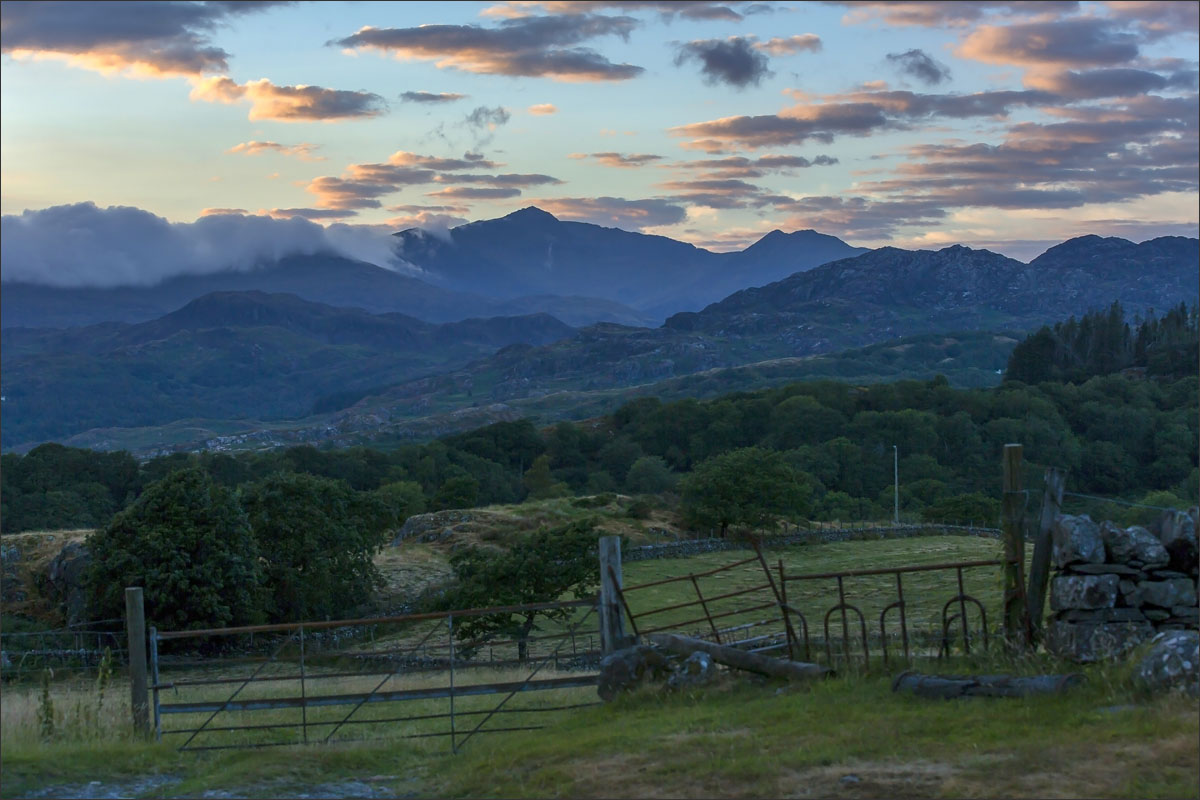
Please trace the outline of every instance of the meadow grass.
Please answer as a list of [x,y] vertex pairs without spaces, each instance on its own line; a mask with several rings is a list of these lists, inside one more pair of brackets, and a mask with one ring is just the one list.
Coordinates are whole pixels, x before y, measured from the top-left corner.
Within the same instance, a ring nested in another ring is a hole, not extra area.
[[[46,742],[39,731],[37,686],[6,688],[0,703],[0,796],[16,797],[49,784],[165,774],[178,780],[170,786],[148,789],[144,796],[187,795],[220,788],[236,796],[269,796],[316,785],[369,778],[395,794],[459,797],[710,797],[896,796],[927,797],[1194,797],[1200,794],[1200,717],[1195,700],[1174,694],[1149,698],[1133,689],[1130,663],[1081,667],[1042,656],[1013,657],[994,646],[988,653],[914,664],[921,672],[1043,674],[1083,671],[1087,683],[1058,696],[933,701],[891,692],[891,677],[902,665],[842,665],[837,677],[809,684],[788,684],[727,671],[711,686],[687,692],[641,689],[602,706],[550,712],[540,707],[595,701],[594,689],[578,688],[515,695],[509,704],[530,712],[493,718],[487,727],[544,723],[540,730],[474,736],[456,756],[445,738],[400,738],[446,726],[447,720],[395,722],[344,728],[337,739],[367,735],[385,740],[179,754],[170,743],[145,742],[131,735],[126,686],[116,680],[97,712],[92,683],[55,684],[56,735]],[[788,573],[996,558],[1000,543],[971,537],[931,537],[805,546],[767,552],[773,568],[781,557]],[[738,551],[625,564],[626,585],[711,569],[750,555]],[[912,619],[937,612],[957,586],[927,572],[930,584],[904,580]],[[364,706],[354,715],[364,719],[446,713],[449,701],[441,698]],[[965,590],[997,610],[1001,591],[997,569],[968,570]],[[307,679],[306,694],[371,690],[381,677]],[[523,680],[529,669],[456,670],[455,685]],[[213,725],[299,721],[299,710],[219,714]],[[651,608],[691,599],[695,590],[687,580],[643,591]],[[445,672],[406,673],[383,684],[383,690],[446,686]],[[867,582],[846,589],[865,610],[890,600],[887,585]],[[752,586],[763,580],[761,567],[752,563],[723,573],[713,586]],[[227,698],[235,686],[165,691],[162,702]],[[789,585],[789,602],[836,603],[836,586],[826,582],[810,596]],[[456,714],[493,708],[500,697],[456,697]],[[250,696],[296,696],[296,683],[258,683]],[[342,718],[349,706],[308,709],[310,723]],[[193,727],[207,715],[171,715],[166,727]],[[264,731],[221,734],[251,745],[270,738]],[[215,669],[179,671],[178,677],[222,674]],[[310,728],[310,741],[321,739],[328,726]],[[569,675],[544,668],[538,679]],[[483,717],[461,717],[464,728]],[[316,661],[313,669],[339,669]]]
[[[126,735],[125,696],[113,699],[104,737],[82,736],[45,743],[30,733],[28,702],[5,697],[3,797],[16,797],[47,784],[95,780],[112,781],[147,774],[172,775],[181,782],[150,791],[144,796],[183,795],[219,788],[238,796],[267,796],[318,784],[373,778],[395,793],[456,797],[727,797],[878,796],[946,797],[1195,797],[1200,789],[1200,759],[1196,744],[1200,723],[1195,701],[1176,695],[1145,697],[1130,689],[1125,667],[1084,667],[1087,683],[1064,694],[1022,699],[979,698],[939,702],[891,692],[889,673],[849,674],[810,684],[787,684],[729,672],[705,689],[672,693],[649,688],[625,695],[614,703],[560,714],[549,729],[473,738],[456,757],[442,740],[400,740],[286,747],[267,750],[185,754]],[[1045,672],[1069,668],[1044,657],[993,657],[942,663],[942,672]],[[24,718],[26,734],[13,738],[10,734]],[[427,675],[419,680],[437,682],[445,676]]]

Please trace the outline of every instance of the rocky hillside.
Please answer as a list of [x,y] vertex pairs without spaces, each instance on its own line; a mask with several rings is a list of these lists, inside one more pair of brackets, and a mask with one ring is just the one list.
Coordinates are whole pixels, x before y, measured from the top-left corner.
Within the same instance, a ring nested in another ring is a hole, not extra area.
[[829,344],[862,344],[861,337],[904,336],[936,330],[1026,327],[1107,306],[1116,299],[1133,312],[1194,301],[1200,291],[1198,239],[1163,237],[1138,244],[1121,239],[1087,236],[1062,243],[1028,264],[988,251],[955,246],[936,251],[909,251],[886,247],[856,258],[836,261],[767,285],[740,291],[696,313],[677,313],[665,323],[669,329],[735,337],[778,336],[795,344],[799,352],[818,352]]

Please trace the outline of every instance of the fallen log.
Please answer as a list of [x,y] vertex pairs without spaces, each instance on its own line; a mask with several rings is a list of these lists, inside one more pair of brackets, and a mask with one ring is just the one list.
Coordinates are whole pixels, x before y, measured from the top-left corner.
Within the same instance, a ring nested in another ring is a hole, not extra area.
[[792,680],[808,680],[832,674],[832,670],[816,664],[775,658],[733,648],[698,639],[671,634],[650,634],[646,638],[655,645],[674,653],[687,656],[695,652],[706,652],[715,662],[738,669],[774,677]]
[[967,676],[949,676],[925,675],[912,671],[905,671],[896,676],[892,685],[893,692],[909,692],[920,697],[940,699],[981,696],[1004,697],[1023,697],[1039,694],[1054,694],[1061,693],[1084,682],[1085,676],[1079,672],[1062,675],[1017,676],[997,675]]

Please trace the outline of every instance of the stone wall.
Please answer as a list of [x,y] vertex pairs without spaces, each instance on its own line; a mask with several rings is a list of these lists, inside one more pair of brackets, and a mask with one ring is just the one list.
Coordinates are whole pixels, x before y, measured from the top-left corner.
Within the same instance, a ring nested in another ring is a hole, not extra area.
[[[890,539],[945,535],[968,535],[999,539],[1001,533],[998,529],[963,526],[925,524],[904,526],[803,530],[797,529],[788,533],[765,536],[761,539],[764,549],[803,544],[816,544],[869,539]],[[751,544],[741,539],[706,538],[685,540],[628,548],[622,552],[622,562],[628,562],[664,558],[683,558],[706,553],[737,550],[752,550]]]
[[1052,614],[1046,628],[1046,646],[1051,652],[1074,661],[1088,662],[1121,655],[1161,631],[1195,629],[1200,621],[1198,594],[1197,507],[1186,511],[1166,511],[1154,526],[1122,528],[1108,521],[1098,524],[1087,516],[1062,515],[1056,520],[1052,534],[1052,565],[1056,571],[1051,580],[1049,600]]

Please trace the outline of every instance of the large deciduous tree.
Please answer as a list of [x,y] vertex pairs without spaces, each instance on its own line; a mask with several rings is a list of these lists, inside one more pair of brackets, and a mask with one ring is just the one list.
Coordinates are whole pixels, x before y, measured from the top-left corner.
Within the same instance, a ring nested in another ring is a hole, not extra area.
[[191,468],[173,473],[148,487],[139,498],[87,541],[92,560],[85,580],[90,599],[90,610],[97,619],[124,616],[124,587],[142,586],[148,619],[162,629],[195,629],[253,623],[261,618],[261,571],[257,556],[257,548],[245,516],[231,491],[215,483],[203,469]]
[[692,525],[702,528],[718,528],[723,538],[730,527],[753,531],[781,519],[806,513],[811,490],[803,475],[788,465],[780,453],[751,446],[726,452],[700,463],[682,482],[682,504],[685,517]]
[[[588,598],[595,593],[599,577],[596,534],[590,521],[582,521],[551,529],[542,528],[501,553],[492,549],[470,548],[451,557],[457,585],[444,596],[445,607],[460,609],[537,604],[557,601],[568,595],[576,599]],[[528,640],[540,620],[564,622],[571,616],[572,608],[561,608],[467,617],[455,620],[457,635],[464,640],[486,640],[498,636],[517,639],[519,661],[528,659]]]
[[355,492],[344,482],[303,474],[279,473],[242,489],[241,498],[262,557],[265,581],[270,590],[269,613],[277,621],[295,621],[345,616],[367,601],[382,580],[373,560],[396,516],[373,494]]

